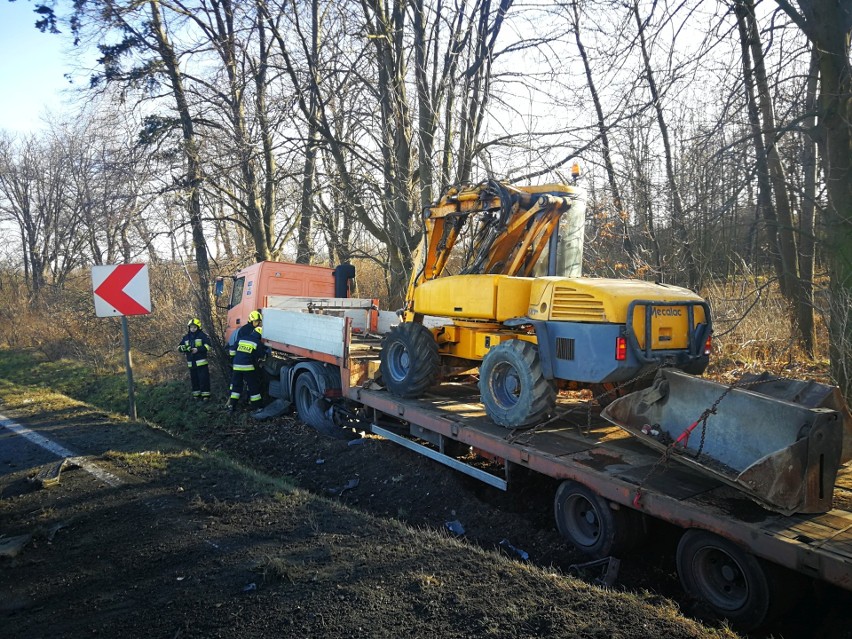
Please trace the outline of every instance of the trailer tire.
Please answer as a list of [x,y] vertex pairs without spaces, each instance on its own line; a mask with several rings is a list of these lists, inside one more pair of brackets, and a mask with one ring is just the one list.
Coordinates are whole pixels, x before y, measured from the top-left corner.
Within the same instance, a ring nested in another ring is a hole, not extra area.
[[779,612],[784,600],[783,591],[786,581],[783,575],[771,575],[767,573],[774,569],[729,540],[704,530],[690,529],[683,534],[677,548],[677,571],[684,589],[688,594],[706,604],[715,616],[727,619],[733,625],[743,631],[751,630],[768,621]]
[[329,376],[323,375],[323,371],[307,369],[300,372],[294,384],[293,400],[298,416],[305,424],[330,437],[340,438],[345,435],[343,429],[339,427],[329,415],[328,410],[331,405],[322,395],[323,391],[327,388],[330,380]]
[[487,353],[480,368],[479,388],[482,402],[489,417],[497,424],[509,428],[524,426],[540,421],[555,409],[557,391],[554,381],[546,378],[543,374],[537,346],[524,340],[512,339],[496,346]]
[[380,356],[380,371],[384,385],[396,397],[415,398],[423,395],[427,389],[436,383],[438,377],[440,362],[437,343],[430,330],[421,324],[410,322],[405,322],[391,328],[383,340]]
[[609,501],[582,484],[571,480],[566,480],[558,487],[554,500],[554,512],[558,530],[574,547],[585,554],[598,558],[621,554],[641,544],[646,537],[647,527],[644,515],[625,506],[611,505]]

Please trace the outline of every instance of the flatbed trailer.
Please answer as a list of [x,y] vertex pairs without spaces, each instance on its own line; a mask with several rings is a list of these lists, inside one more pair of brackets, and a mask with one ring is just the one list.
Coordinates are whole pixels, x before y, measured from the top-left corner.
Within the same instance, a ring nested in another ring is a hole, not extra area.
[[[414,400],[394,397],[376,382],[381,339],[367,330],[361,335],[352,332],[355,324],[365,327],[381,325],[382,321],[353,321],[352,310],[339,317],[265,308],[263,336],[280,364],[272,367],[278,396],[293,402],[301,419],[324,432],[346,426],[353,418],[370,431],[503,490],[508,488],[514,467],[522,467],[563,482],[555,495],[554,510],[558,529],[577,549],[596,557],[616,555],[642,542],[649,516],[685,529],[677,550],[678,573],[687,592],[705,601],[715,613],[743,629],[755,628],[776,614],[799,576],[823,581],[852,591],[852,468],[842,466],[837,476],[832,510],[826,513],[785,516],[763,508],[741,492],[709,476],[667,460],[622,429],[605,422],[580,400],[560,399],[557,417],[531,428],[511,430],[491,423],[479,402],[475,384],[449,383],[440,385],[428,396]],[[460,459],[472,451],[502,463],[502,473],[487,472]]]

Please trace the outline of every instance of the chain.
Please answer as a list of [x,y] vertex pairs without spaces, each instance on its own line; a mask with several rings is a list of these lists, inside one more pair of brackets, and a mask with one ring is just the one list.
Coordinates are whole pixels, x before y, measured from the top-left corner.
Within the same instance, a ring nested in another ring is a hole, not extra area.
[[586,424],[584,433],[582,426],[577,425],[579,431],[583,436],[588,435],[591,430],[592,410],[593,403],[600,402],[600,399],[608,395],[619,396],[619,391],[634,384],[638,381],[657,373],[664,365],[660,363],[652,368],[645,370],[634,377],[618,385],[595,396],[590,400],[586,400],[582,404],[562,410],[558,410],[548,419],[530,426],[514,428],[506,437],[507,442],[514,443],[523,435],[532,436],[540,429],[556,421],[567,417],[585,406]]

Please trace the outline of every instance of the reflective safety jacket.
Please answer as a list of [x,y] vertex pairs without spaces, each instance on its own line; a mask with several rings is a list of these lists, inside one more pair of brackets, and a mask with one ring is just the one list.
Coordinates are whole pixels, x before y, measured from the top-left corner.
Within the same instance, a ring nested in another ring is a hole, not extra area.
[[[182,339],[178,346],[178,350],[185,353],[189,368],[208,365],[207,355],[210,348],[210,342],[208,337],[200,328],[193,332],[188,332]],[[193,348],[197,349],[195,353],[190,352]]]
[[256,328],[248,323],[239,329],[237,336],[230,351],[234,353],[232,367],[236,371],[252,371],[257,368],[259,359],[265,354],[266,347],[262,344],[260,327]]

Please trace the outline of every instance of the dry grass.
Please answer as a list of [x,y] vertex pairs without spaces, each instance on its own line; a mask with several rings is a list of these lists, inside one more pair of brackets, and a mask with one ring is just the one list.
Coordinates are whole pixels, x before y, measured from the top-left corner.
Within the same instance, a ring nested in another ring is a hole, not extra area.
[[716,376],[728,376],[767,370],[788,376],[803,376],[827,381],[829,374],[828,332],[823,313],[816,312],[817,351],[813,360],[803,351],[792,330],[791,309],[779,292],[776,282],[754,276],[724,283],[714,282],[702,291],[711,306],[715,330],[713,355],[709,374]]
[[[767,370],[790,375],[803,375],[828,379],[828,335],[823,313],[817,312],[817,355],[812,361],[803,353],[792,334],[789,307],[780,295],[775,282],[759,276],[743,276],[731,281],[710,283],[702,292],[712,306],[715,326],[714,356],[710,374]],[[97,375],[121,374],[124,370],[124,354],[121,326],[118,318],[95,318],[90,276],[88,268],[70,278],[63,289],[47,289],[37,300],[30,300],[20,275],[0,269],[0,318],[9,327],[26,327],[26,330],[7,330],[0,333],[0,348],[35,349],[48,361],[70,359],[83,364]],[[128,318],[135,376],[156,385],[171,380],[183,380],[186,375],[184,361],[174,349],[184,330],[187,318],[198,313],[192,302],[195,283],[182,265],[159,264],[150,266],[151,293],[154,310],[151,315]],[[378,297],[383,303],[388,293],[383,276],[375,263],[362,259],[356,265],[359,297]],[[224,331],[224,309],[214,309],[216,329],[221,335]]]

